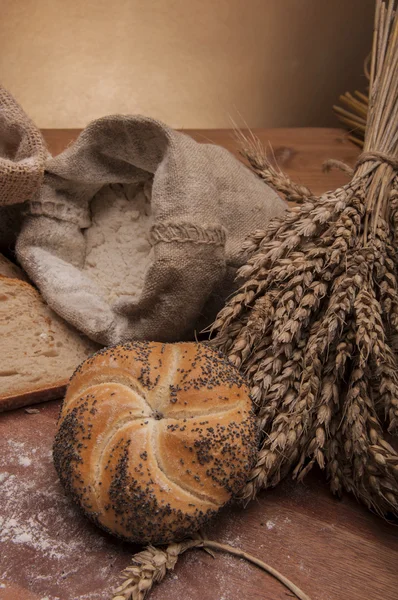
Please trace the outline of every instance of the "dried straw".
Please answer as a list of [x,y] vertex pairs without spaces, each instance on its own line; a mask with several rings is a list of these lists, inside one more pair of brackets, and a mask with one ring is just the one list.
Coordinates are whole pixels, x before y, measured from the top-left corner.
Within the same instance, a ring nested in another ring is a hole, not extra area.
[[[369,99],[368,95],[356,90],[353,94],[347,92],[339,97],[341,105],[334,105],[333,109],[339,120],[349,131],[348,139],[362,148],[364,143],[368,110]],[[365,61],[364,66],[364,73],[369,82],[370,79],[369,64],[370,54]]]
[[243,559],[255,565],[278,580],[300,600],[311,600],[306,594],[292,582],[272,567],[248,553],[228,545],[198,537],[179,543],[174,543],[164,548],[157,548],[153,546],[149,546],[143,551],[133,556],[133,564],[127,567],[123,573],[124,583],[116,589],[112,600],[144,600],[155,583],[160,583],[169,570],[173,570],[180,555],[189,549],[202,548],[213,556],[212,550],[226,552]]
[[246,264],[238,272],[242,285],[219,314],[213,326],[216,335],[213,341],[249,379],[262,438],[257,462],[241,495],[244,501],[252,500],[261,488],[274,486],[289,473],[299,480],[316,464],[327,471],[332,491],[339,494],[346,488],[369,507],[383,515],[398,515],[398,455],[384,438],[382,422],[392,434],[398,430],[398,275],[397,271],[398,213],[398,18],[394,9],[395,0],[377,0],[370,80],[369,107],[363,153],[357,162],[349,184],[316,198],[307,188],[293,184],[289,178],[271,164],[259,142],[242,135],[243,153],[254,171],[268,184],[299,205],[289,209],[285,217],[271,223],[267,231],[255,232],[245,243]]

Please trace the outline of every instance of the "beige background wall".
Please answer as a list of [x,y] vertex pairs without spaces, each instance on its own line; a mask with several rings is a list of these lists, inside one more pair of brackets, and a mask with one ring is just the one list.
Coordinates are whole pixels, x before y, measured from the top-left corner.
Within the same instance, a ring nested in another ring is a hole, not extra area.
[[330,108],[342,91],[366,86],[361,65],[370,47],[374,0],[0,0],[0,80],[15,96],[40,127],[82,127],[91,119],[110,113],[141,113],[159,118],[176,127],[230,127],[231,119],[240,125],[277,127],[281,126],[332,125],[336,123]]

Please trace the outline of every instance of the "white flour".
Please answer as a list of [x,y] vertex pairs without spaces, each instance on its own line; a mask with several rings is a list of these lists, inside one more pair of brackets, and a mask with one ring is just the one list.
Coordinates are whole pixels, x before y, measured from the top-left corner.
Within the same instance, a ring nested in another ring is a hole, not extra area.
[[[51,438],[42,434],[39,428],[34,434],[35,446],[18,438],[18,429],[14,427],[2,430],[0,422],[0,585],[2,589],[7,588],[7,580],[22,583],[27,586],[41,598],[69,600],[107,600],[111,595],[112,588],[119,583],[119,572],[127,563],[128,550],[123,551],[117,542],[105,536],[85,519],[66,496],[59,482],[52,463]],[[86,584],[88,572],[90,576],[90,584]],[[7,440],[5,434],[13,437]]]
[[150,228],[152,224],[150,200],[150,187],[148,183],[144,188],[135,184],[106,186],[95,196],[90,205],[92,224],[85,232],[86,244],[86,257],[84,269],[86,275],[96,282],[107,301],[111,303],[123,296],[129,296],[131,300],[138,300],[143,287],[146,271],[151,262],[151,248],[148,238]]

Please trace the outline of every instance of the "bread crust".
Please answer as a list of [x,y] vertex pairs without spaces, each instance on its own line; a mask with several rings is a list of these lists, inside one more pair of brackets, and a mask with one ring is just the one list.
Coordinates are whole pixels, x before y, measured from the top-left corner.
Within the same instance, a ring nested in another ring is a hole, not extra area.
[[[24,387],[20,386],[17,391],[12,391],[2,388],[0,380],[0,412],[19,408],[24,406],[57,399],[64,396],[71,372],[61,372],[51,379],[48,373],[39,381],[29,381]],[[32,285],[27,282],[0,274],[0,299],[3,291],[13,290],[18,294],[23,294],[26,299],[29,310],[29,318],[34,321],[37,315],[49,325],[55,321],[63,325],[62,319],[48,307],[39,293]],[[98,348],[97,344],[88,340],[84,341],[84,337],[75,331],[76,340],[84,342],[83,348],[87,347],[87,352],[82,353],[75,359],[75,365],[79,363],[89,352],[93,352]],[[12,357],[16,352],[12,339],[2,338],[2,352],[14,347]],[[13,319],[18,320],[18,313],[14,314]],[[60,335],[55,341],[64,340]],[[64,325],[70,330],[69,325]]]
[[63,397],[67,388],[68,380],[64,380],[58,383],[52,383],[48,385],[41,383],[37,389],[27,391],[0,397],[0,413],[6,411],[17,409],[22,407],[57,399]]
[[248,388],[238,372],[223,355],[204,345],[191,343],[165,344],[150,342],[132,342],[101,351],[84,362],[76,371],[71,380],[61,411],[58,430],[54,444],[54,461],[61,482],[90,519],[106,530],[128,541],[162,543],[181,538],[197,530],[223,506],[243,486],[254,461],[257,440],[255,423]]

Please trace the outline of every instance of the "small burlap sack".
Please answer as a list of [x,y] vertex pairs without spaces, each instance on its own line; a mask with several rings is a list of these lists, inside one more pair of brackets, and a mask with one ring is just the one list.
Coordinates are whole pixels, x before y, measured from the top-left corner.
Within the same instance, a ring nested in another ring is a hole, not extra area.
[[109,345],[132,339],[175,341],[192,336],[195,326],[206,317],[211,319],[232,289],[231,284],[236,268],[240,265],[239,254],[244,238],[253,230],[265,227],[271,218],[283,213],[286,203],[222,147],[200,143],[149,118],[125,116],[111,116],[94,121],[82,133],[75,143],[58,156],[47,161],[46,172],[40,195],[30,202],[27,216],[17,243],[17,257],[52,309],[99,344]]
[[39,187],[44,174],[44,166],[47,155],[47,151],[41,133],[24,112],[12,96],[0,85],[0,247],[7,247],[12,245],[19,230],[22,217],[22,203],[33,198]]

